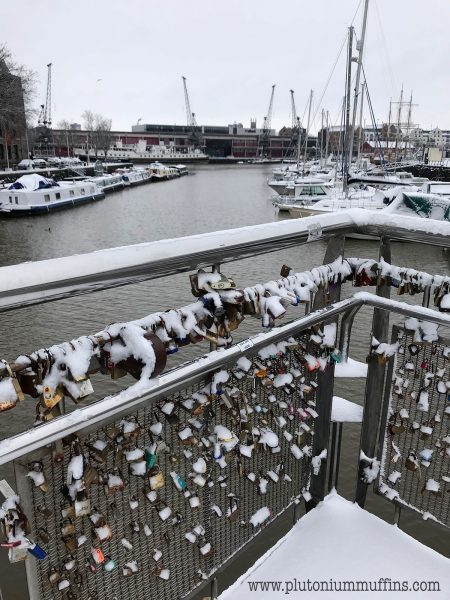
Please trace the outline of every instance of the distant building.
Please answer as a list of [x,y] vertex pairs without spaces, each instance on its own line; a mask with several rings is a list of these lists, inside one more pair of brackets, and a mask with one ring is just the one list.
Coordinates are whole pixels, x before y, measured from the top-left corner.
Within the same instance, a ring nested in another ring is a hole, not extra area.
[[22,84],[20,77],[15,75],[10,72],[5,62],[0,59],[0,167],[4,168],[12,165],[18,162],[27,156],[26,135],[26,120]]
[[82,129],[81,124],[77,123],[71,123],[69,127],[70,127],[70,130],[75,130],[80,131]]
[[[249,128],[244,127],[242,123],[235,123],[224,126],[217,126],[199,125],[196,132],[201,138],[203,151],[208,155],[214,157],[254,158],[258,155],[258,148],[263,130],[256,127],[256,123],[254,120]],[[123,145],[135,145],[140,140],[145,140],[147,147],[163,145],[172,148],[176,151],[185,152],[191,144],[192,129],[186,125],[148,124],[132,125],[132,131],[111,131],[112,147],[119,142]],[[292,142],[291,135],[279,135],[272,129],[268,136],[267,154],[269,158],[280,159],[292,154]],[[57,144],[54,152],[58,155],[65,155],[67,151],[65,132],[53,129],[53,138]],[[85,144],[87,140],[87,132],[78,129],[71,131],[71,145],[78,146]],[[312,141],[307,145],[310,149]]]

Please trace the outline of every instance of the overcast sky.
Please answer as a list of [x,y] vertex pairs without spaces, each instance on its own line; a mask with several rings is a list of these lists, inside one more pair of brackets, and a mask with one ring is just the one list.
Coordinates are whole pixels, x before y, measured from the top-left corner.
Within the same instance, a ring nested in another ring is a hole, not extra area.
[[[54,125],[63,118],[80,122],[82,111],[89,109],[111,118],[115,130],[129,130],[135,122],[185,124],[186,117],[181,76],[187,77],[192,109],[201,124],[225,125],[237,121],[248,125],[251,117],[256,117],[260,126],[267,111],[272,83],[276,85],[272,125],[277,128],[290,123],[290,89],[294,89],[298,114],[304,114],[310,88],[314,90],[316,112],[329,75],[358,6],[359,10],[354,23],[358,36],[361,29],[363,0],[227,0],[0,0],[0,39],[6,43],[18,61],[35,70],[40,75],[36,105],[44,102],[47,62],[53,62],[52,112]],[[425,129],[435,125],[450,129],[450,35],[450,0],[370,0],[367,40],[365,52],[365,70],[376,118],[387,119],[390,98],[397,100],[403,83],[406,97],[413,91],[413,120]],[[319,108],[329,109],[332,122],[337,123],[344,85],[345,47]]]

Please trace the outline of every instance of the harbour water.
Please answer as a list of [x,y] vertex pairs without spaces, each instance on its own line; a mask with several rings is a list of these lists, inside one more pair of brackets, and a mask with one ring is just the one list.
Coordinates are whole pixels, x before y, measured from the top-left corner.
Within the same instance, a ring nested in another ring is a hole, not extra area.
[[[109,195],[103,201],[46,216],[0,221],[0,266],[156,240],[270,222],[280,218],[271,203],[272,192],[265,183],[272,170],[271,165],[190,166],[191,175],[171,181],[128,189]],[[95,332],[112,322],[134,319],[156,311],[179,307],[192,301],[188,273],[176,276],[6,313],[0,315],[0,357],[9,359],[52,344]],[[322,263],[326,245],[320,242],[224,265],[222,271],[234,278],[238,287],[278,278],[282,263],[288,264],[298,272]],[[449,257],[442,249],[412,244],[392,243],[392,262],[434,273],[448,274]],[[344,443],[342,452],[339,490],[342,495],[349,498],[354,487],[359,437],[359,425],[344,425]],[[405,513],[402,517],[401,527],[448,557],[450,552],[437,528]],[[35,402],[29,398],[20,407],[0,416],[0,440],[31,425]],[[0,582],[6,600],[18,600],[26,597],[24,578],[18,578],[22,565],[8,566],[0,562]],[[352,357],[364,360],[370,337],[370,312],[366,311],[359,315],[354,327],[351,348]],[[364,381],[360,379],[337,380],[335,389],[337,394],[361,404],[364,393]],[[347,240],[345,256],[378,258],[378,243],[369,241]],[[126,380],[113,381],[100,376],[93,380],[97,399],[125,386]],[[370,494],[367,504],[373,512],[392,521],[392,505]],[[260,331],[260,321],[248,317],[233,336],[237,340]],[[188,346],[168,361],[170,367],[187,360],[208,349]],[[255,554],[239,562],[239,570],[247,567],[255,559]],[[235,565],[227,576],[228,581],[239,575]],[[302,314],[302,307],[289,310],[290,317]],[[351,286],[346,286],[344,296],[351,293]]]

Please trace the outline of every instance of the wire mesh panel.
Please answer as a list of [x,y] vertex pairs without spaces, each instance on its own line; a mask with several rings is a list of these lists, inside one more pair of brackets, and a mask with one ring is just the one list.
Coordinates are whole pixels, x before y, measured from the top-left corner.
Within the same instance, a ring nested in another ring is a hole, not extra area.
[[242,357],[232,369],[215,373],[197,384],[84,435],[63,439],[61,445],[21,461],[22,474],[34,472],[44,476],[23,478],[18,489],[29,492],[31,534],[48,553],[47,559],[33,563],[31,585],[33,598],[48,600],[61,597],[95,600],[168,598],[182,597],[190,592],[307,490],[310,474],[311,442],[314,431],[316,375],[319,366],[325,369],[332,350],[323,350],[317,337],[308,332],[272,347],[252,359]]
[[385,429],[380,478],[376,489],[390,500],[402,503],[450,527],[450,387],[449,374],[450,346],[445,340],[417,341],[416,330],[393,327],[393,337],[399,344],[391,385],[390,402]]

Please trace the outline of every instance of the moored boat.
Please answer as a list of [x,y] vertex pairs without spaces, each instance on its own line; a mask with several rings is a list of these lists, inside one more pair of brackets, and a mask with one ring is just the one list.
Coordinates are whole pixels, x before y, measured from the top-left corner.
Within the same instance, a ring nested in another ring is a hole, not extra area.
[[118,190],[123,188],[125,184],[124,180],[121,174],[104,174],[100,176],[96,176],[85,179],[86,182],[91,182],[98,186],[102,190],[106,193]]
[[0,189],[0,217],[6,217],[27,216],[41,214],[46,214],[53,211],[69,208],[104,198],[104,193],[93,181],[59,182],[45,178],[37,174],[23,175],[15,182],[4,189]]

